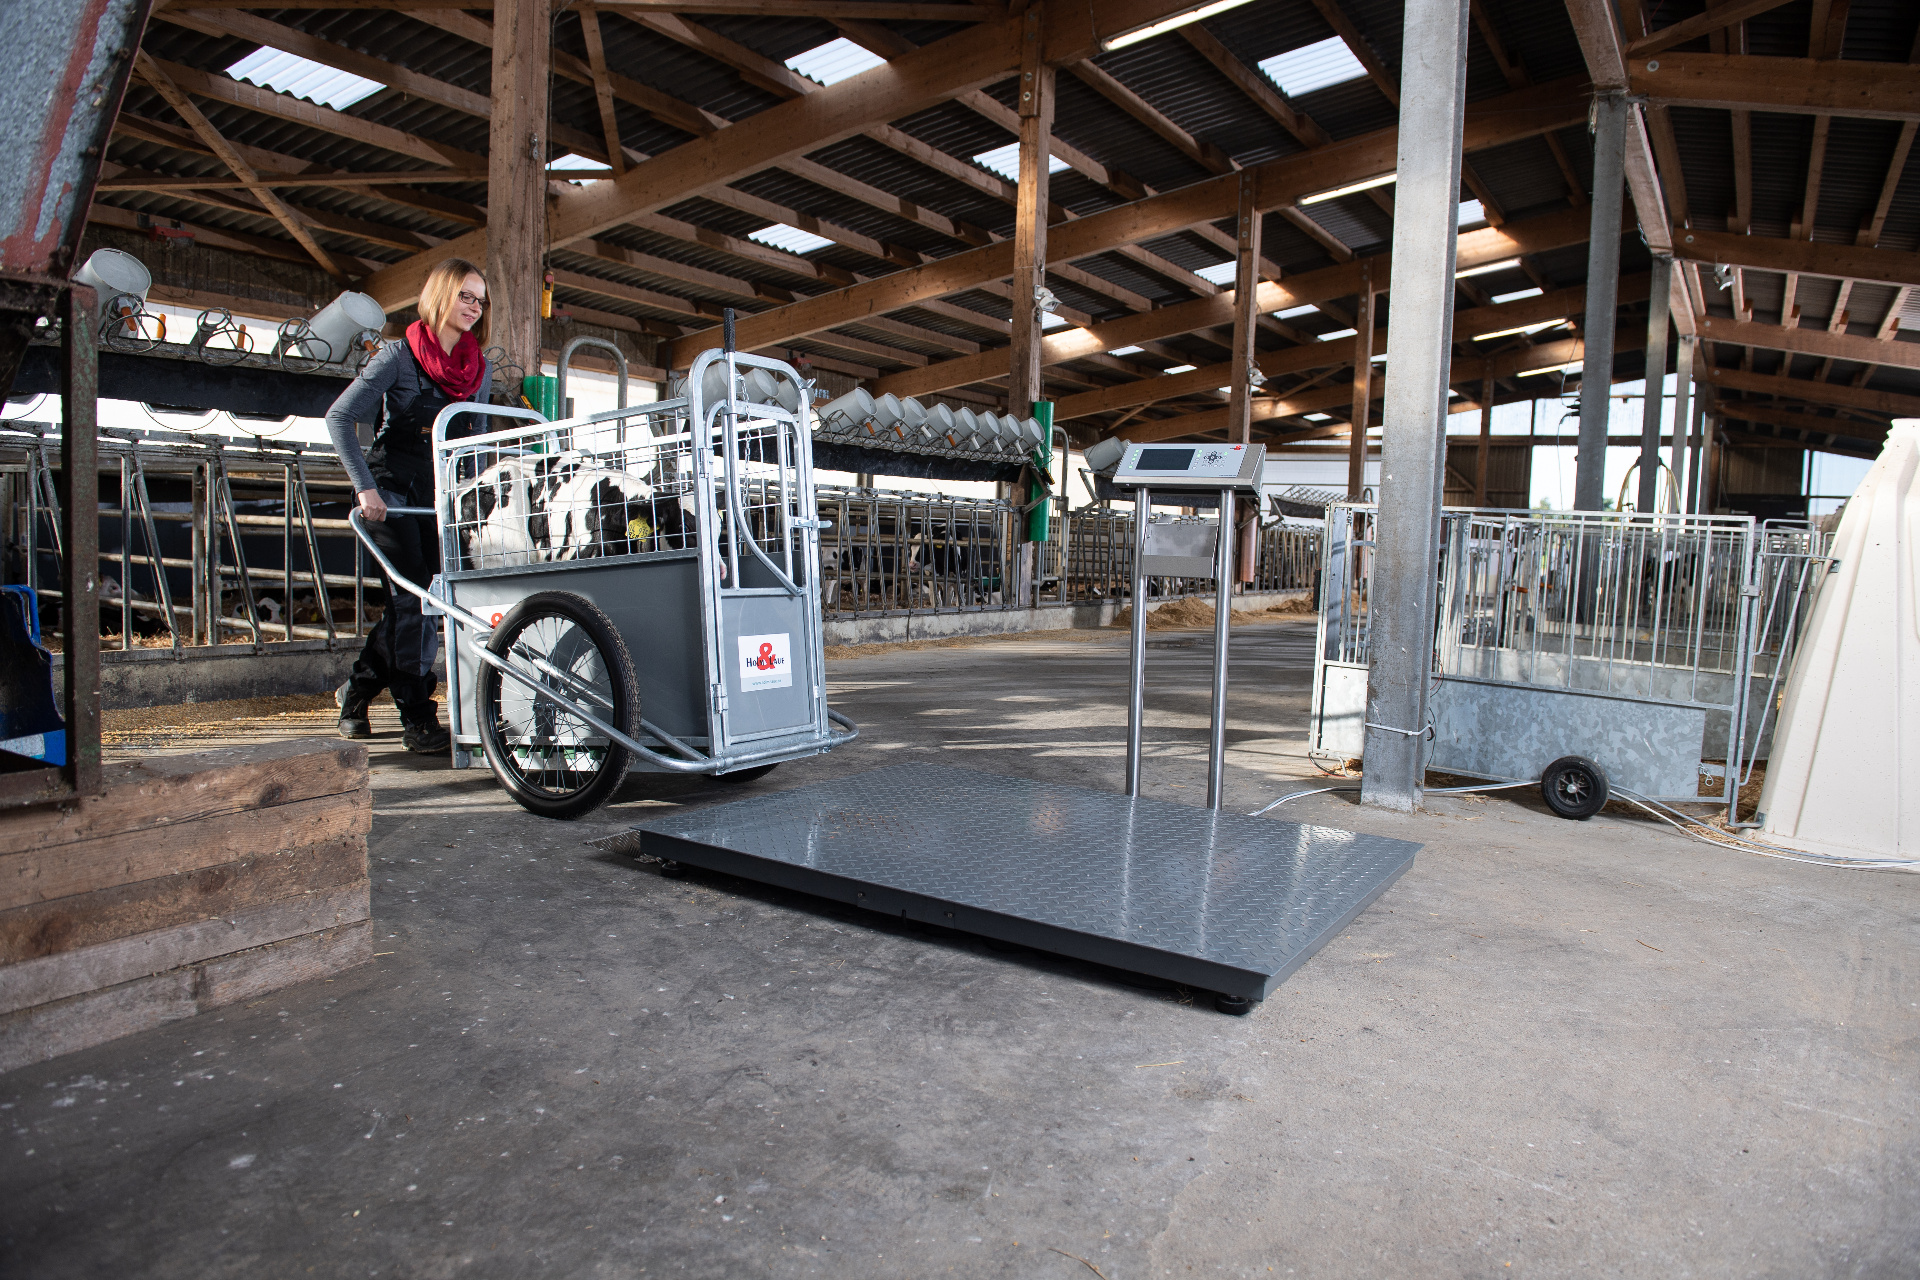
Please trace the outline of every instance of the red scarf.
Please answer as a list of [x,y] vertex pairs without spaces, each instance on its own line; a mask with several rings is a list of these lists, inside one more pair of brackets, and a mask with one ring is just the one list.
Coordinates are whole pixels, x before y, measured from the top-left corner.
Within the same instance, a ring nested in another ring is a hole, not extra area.
[[469,401],[480,390],[485,364],[478,342],[470,332],[461,333],[451,352],[447,352],[423,321],[417,320],[406,327],[405,336],[412,353],[426,374],[455,401]]

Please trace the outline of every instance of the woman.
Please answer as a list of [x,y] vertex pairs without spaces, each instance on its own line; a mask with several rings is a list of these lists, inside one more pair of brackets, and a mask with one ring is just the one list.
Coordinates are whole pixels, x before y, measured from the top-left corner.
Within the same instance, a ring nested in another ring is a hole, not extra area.
[[[325,419],[333,444],[355,487],[357,504],[373,540],[407,579],[424,586],[440,569],[440,553],[435,520],[429,516],[389,516],[388,507],[434,507],[435,495],[431,445],[434,417],[450,403],[485,399],[491,387],[491,368],[473,331],[485,314],[488,287],[477,266],[452,257],[434,266],[422,288],[418,319],[406,328],[404,341],[385,344],[331,408]],[[341,737],[370,737],[367,706],[384,689],[390,690],[402,717],[406,750],[427,754],[447,751],[451,737],[438,721],[433,667],[440,634],[413,594],[389,581],[386,610],[370,632],[348,681],[336,692]],[[465,413],[448,423],[448,438],[471,434],[479,425]],[[357,422],[376,423],[373,446],[363,455],[357,436]]]

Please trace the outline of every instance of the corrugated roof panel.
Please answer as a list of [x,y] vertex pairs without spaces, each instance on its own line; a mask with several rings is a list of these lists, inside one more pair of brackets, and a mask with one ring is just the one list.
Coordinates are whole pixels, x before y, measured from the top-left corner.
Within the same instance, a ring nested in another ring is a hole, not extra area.
[[1832,243],[1852,244],[1860,226],[1870,218],[1876,206],[1889,169],[1892,154],[1902,130],[1901,122],[1835,117],[1831,121],[1816,216],[1816,238]]
[[1056,132],[1098,161],[1121,169],[1162,192],[1210,176],[1209,172],[1064,69],[1058,76],[1056,88]]
[[1804,199],[1814,117],[1810,116],[1755,112],[1752,116],[1752,169],[1754,233],[1787,235],[1798,216]]
[[1669,115],[1687,187],[1689,213],[1694,225],[1711,229],[1724,229],[1736,198],[1732,157],[1732,135],[1730,114],[1722,110],[1671,107]]
[[1286,145],[1270,136],[1285,132],[1187,42],[1176,35],[1157,39],[1101,56],[1095,62],[1168,119],[1199,140],[1210,143],[1233,157],[1286,153]]
[[1746,52],[1753,55],[1803,58],[1808,56],[1813,0],[1793,0],[1785,4],[1747,19],[1745,23]]

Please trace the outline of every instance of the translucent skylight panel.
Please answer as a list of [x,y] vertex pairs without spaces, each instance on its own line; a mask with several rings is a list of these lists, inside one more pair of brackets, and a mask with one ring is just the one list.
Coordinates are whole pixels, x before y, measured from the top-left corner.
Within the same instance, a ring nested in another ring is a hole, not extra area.
[[1198,269],[1194,274],[1217,286],[1225,287],[1234,284],[1238,265],[1234,262],[1227,262]]
[[1065,326],[1071,323],[1068,319],[1051,312],[1042,313],[1042,325],[1043,331],[1050,330]]
[[[972,156],[973,162],[1011,182],[1017,182],[1019,166],[1019,146],[1016,142]],[[1068,164],[1056,156],[1049,155],[1049,173],[1059,173],[1069,168]]]
[[764,245],[796,254],[805,254],[825,247],[833,243],[830,239],[784,224],[777,223],[748,233],[748,238]]
[[1308,421],[1331,421],[1332,415],[1317,412],[1303,415]]
[[1356,336],[1357,330],[1353,328],[1345,328],[1318,335],[1320,341],[1329,342]]
[[1292,307],[1273,313],[1276,318],[1283,319],[1290,319],[1312,314],[1318,312],[1318,307],[1311,303]]
[[1163,371],[1164,374],[1169,375],[1178,374],[1192,371],[1197,367],[1191,364],[1184,364],[1171,367]]
[[1486,221],[1486,215],[1482,202],[1476,198],[1458,203],[1457,225],[1464,226]]
[[885,64],[885,60],[847,39],[841,37],[787,59],[784,65],[826,87]]
[[1366,77],[1367,72],[1340,36],[1333,37],[1262,60],[1257,65],[1286,95],[1296,97],[1327,87]]
[[1541,296],[1544,291],[1538,287],[1531,287],[1525,289],[1503,294],[1492,296],[1492,301],[1497,304],[1501,304]]
[[358,102],[387,87],[379,82],[324,66],[308,59],[267,46],[262,46],[253,53],[228,67],[225,73],[234,79],[249,82],[338,110]]
[[574,153],[569,152],[550,162],[548,168],[556,170],[568,170],[579,171],[583,174],[581,179],[569,179],[574,185],[583,185],[583,181],[604,175],[610,175],[612,171],[608,164]]
[[1136,344],[1108,350],[1107,354],[1118,357],[1141,353],[1144,349]]

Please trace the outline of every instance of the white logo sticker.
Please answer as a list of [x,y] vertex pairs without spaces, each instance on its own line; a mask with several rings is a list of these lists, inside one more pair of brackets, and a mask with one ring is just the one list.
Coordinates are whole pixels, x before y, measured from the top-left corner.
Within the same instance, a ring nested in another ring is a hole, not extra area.
[[792,686],[790,633],[769,634],[739,637],[740,680],[742,692],[748,692]]

